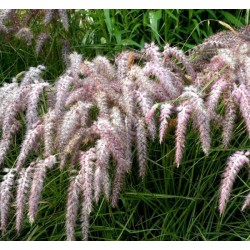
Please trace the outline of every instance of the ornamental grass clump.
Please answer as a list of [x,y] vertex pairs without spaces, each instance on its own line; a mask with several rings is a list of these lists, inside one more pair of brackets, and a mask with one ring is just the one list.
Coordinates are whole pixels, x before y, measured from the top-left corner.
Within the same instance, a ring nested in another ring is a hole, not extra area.
[[[190,130],[196,130],[204,156],[208,155],[211,147],[211,126],[218,126],[221,130],[223,147],[229,147],[235,123],[240,116],[244,119],[246,130],[250,134],[249,110],[250,106],[249,63],[249,25],[236,33],[225,32],[221,37],[214,36],[195,48],[188,57],[183,51],[167,44],[162,51],[154,44],[146,44],[141,52],[124,51],[115,58],[114,63],[103,56],[98,56],[91,61],[84,59],[82,55],[74,52],[69,55],[66,69],[54,84],[49,84],[42,76],[45,66],[31,67],[25,74],[0,88],[0,123],[2,134],[0,145],[0,163],[3,168],[6,157],[13,143],[13,139],[20,129],[27,129],[15,165],[10,169],[4,169],[6,173],[1,183],[0,199],[1,213],[1,230],[4,235],[8,226],[8,219],[11,203],[15,202],[16,231],[21,231],[24,216],[28,216],[30,223],[34,223],[39,211],[39,202],[48,172],[55,167],[70,174],[70,183],[67,189],[66,216],[66,232],[68,240],[75,240],[75,229],[79,216],[81,221],[82,239],[88,239],[91,212],[102,196],[114,207],[116,206],[128,173],[134,168],[143,180],[147,174],[148,141],[157,141],[162,144],[170,126],[175,129],[175,164],[180,167],[184,154],[186,137]],[[230,158],[222,181],[219,207],[221,214],[224,210],[236,175],[242,166],[249,163],[248,153],[238,153]],[[40,96],[46,100],[46,108],[41,112]],[[223,105],[227,111],[223,114],[217,112],[218,105]],[[46,20],[52,20],[53,13],[46,11]],[[226,35],[233,43],[222,43]],[[206,51],[213,45],[213,53]],[[250,204],[248,197],[243,207]],[[196,66],[202,62],[203,68]],[[132,153],[136,150],[136,160]],[[240,113],[235,112],[239,109]]]
[[[23,41],[29,46],[34,42],[35,46],[35,51],[37,55],[40,54],[43,49],[48,42],[52,42],[52,34],[54,33],[54,29],[60,29],[61,25],[66,34],[69,30],[69,20],[70,10],[56,9],[38,10],[28,10],[8,9],[0,10],[0,34],[4,34],[4,39],[8,41],[14,37]],[[62,53],[62,58],[66,63],[69,52],[70,43],[68,39],[65,39],[65,35],[60,35],[60,41]]]

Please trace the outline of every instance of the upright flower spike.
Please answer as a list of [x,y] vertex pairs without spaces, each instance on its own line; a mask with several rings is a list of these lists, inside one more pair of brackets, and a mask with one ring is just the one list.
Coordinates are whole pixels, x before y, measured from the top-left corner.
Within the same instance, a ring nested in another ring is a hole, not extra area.
[[51,168],[55,165],[56,161],[56,157],[53,155],[54,156],[50,156],[43,160],[40,160],[36,165],[32,183],[29,200],[29,210],[28,215],[30,223],[33,223],[37,214],[38,209],[38,205],[41,195],[42,190],[46,175],[47,169]]
[[165,91],[169,96],[171,99],[175,99],[178,96],[179,92],[175,85],[173,84],[174,80],[170,72],[169,72],[164,68],[160,65],[155,64],[151,63],[147,63],[144,69],[147,76],[151,76],[150,75],[157,77],[157,78],[162,85]]
[[100,134],[101,138],[105,140],[109,145],[110,150],[112,154],[112,155],[117,162],[118,163],[126,169],[124,170],[128,172],[129,166],[125,158],[126,154],[126,148],[124,144],[126,142],[126,138],[120,138],[119,135],[114,127],[108,120],[101,118],[100,117],[96,123],[96,127],[95,129],[97,134]]
[[[77,151],[78,148],[80,151],[81,144],[83,140],[84,136],[85,138],[87,134],[88,134],[86,128],[83,127],[83,128],[78,129],[74,134],[74,136],[70,139],[68,143],[65,147],[63,151],[60,156],[60,168],[62,171],[65,167],[68,155],[72,154],[72,152]],[[74,156],[74,153],[73,154]]]
[[106,58],[102,56],[98,56],[93,60],[93,64],[95,68],[97,73],[104,76],[110,80],[110,81],[115,80],[116,76],[116,72],[114,67],[107,58]]
[[172,112],[173,106],[170,104],[166,103],[161,105],[160,122],[159,134],[160,140],[159,138],[160,142],[160,145],[163,141],[163,138],[166,132],[168,125],[168,121],[170,118]]
[[25,161],[27,157],[29,152],[40,142],[40,137],[42,137],[44,130],[44,125],[42,124],[37,124],[37,126],[32,129],[28,130],[28,131],[23,142],[20,153],[18,157],[16,167],[18,171],[22,168],[22,166]]
[[136,140],[138,154],[137,152],[139,168],[139,176],[142,178],[144,178],[146,174],[147,148],[147,135],[145,127],[145,124],[142,119],[139,119],[136,125]]
[[93,194],[93,170],[95,165],[96,155],[95,148],[91,148],[86,152],[80,154],[80,160],[81,170],[80,170],[82,186],[83,196],[83,200],[81,212],[81,220],[82,222],[81,227],[83,236],[83,240],[87,240],[88,238],[89,224],[89,217],[92,210]]
[[61,132],[59,135],[59,139],[58,137],[60,148],[62,149],[66,146],[70,139],[70,138],[75,131],[82,125],[83,127],[86,123],[88,118],[88,112],[92,105],[91,103],[86,103],[79,101],[73,106],[71,108],[68,112],[65,113],[61,127]]
[[180,164],[182,159],[184,147],[185,147],[185,142],[186,132],[188,124],[189,118],[190,118],[191,110],[190,106],[186,105],[183,105],[178,108],[177,124],[176,133],[176,147],[175,158],[175,162],[177,165],[178,168]]
[[73,82],[73,78],[67,74],[61,76],[58,81],[57,83],[56,90],[56,98],[55,111],[55,115],[57,115],[59,117],[64,109],[66,100],[67,100],[69,89],[71,85]]
[[168,45],[170,44],[167,44],[164,48],[164,52],[163,52],[165,59],[165,60],[173,56],[177,58],[183,65],[186,69],[188,73],[192,79],[194,81],[196,77],[196,74],[189,60],[182,51],[176,48],[173,48]]
[[235,125],[237,114],[236,104],[234,102],[230,96],[226,104],[225,116],[223,122],[223,126],[222,139],[223,145],[226,149],[228,147],[232,136],[234,127]]
[[25,110],[26,100],[27,95],[30,90],[30,87],[27,86],[21,87],[13,94],[12,99],[8,106],[5,114],[6,114],[3,121],[2,131],[4,136],[5,135],[9,133],[9,129],[13,124],[17,122],[17,118],[18,112],[22,112]]
[[159,53],[159,47],[155,45],[155,43],[148,44],[146,43],[144,47],[143,52],[145,52],[146,56],[146,57],[148,60],[153,62],[154,63],[160,63],[162,60],[162,55],[160,51]]
[[30,67],[29,69],[25,74],[20,84],[20,86],[27,86],[32,84],[36,82],[43,82],[41,75],[46,68],[44,65],[39,65],[36,67]]
[[247,130],[250,137],[250,118],[249,114],[250,110],[250,87],[248,87],[244,84],[241,84],[239,87],[234,90],[233,95],[235,99],[235,100],[239,106],[240,110],[246,124]]
[[57,11],[58,10],[48,9],[50,10],[46,10],[44,19],[44,23],[46,26],[51,23],[51,22]]
[[27,104],[26,116],[27,122],[29,128],[32,129],[35,124],[40,120],[37,109],[38,108],[39,98],[44,88],[48,87],[50,85],[47,83],[36,83],[38,84],[34,84],[34,86],[31,91],[28,95]]
[[246,80],[246,84],[249,88],[250,86],[250,59],[249,57],[245,57],[247,58],[244,58],[244,65]]
[[89,230],[89,226],[90,214],[87,212],[85,207],[83,205],[81,213],[81,229],[83,237],[82,238],[83,241],[87,241],[88,239]]
[[59,9],[59,11],[58,9],[59,15],[61,19],[63,26],[66,31],[68,31],[69,27],[69,25],[67,11],[63,9]]
[[120,193],[122,189],[122,187],[124,183],[125,177],[125,173],[124,168],[118,161],[117,165],[115,175],[113,182],[112,192],[111,205],[113,207],[115,207],[117,204]]
[[208,115],[210,119],[213,119],[215,116],[216,112],[216,108],[219,102],[219,99],[222,93],[225,89],[228,84],[224,79],[219,79],[215,82],[216,83],[212,85],[212,89],[211,90],[206,104],[207,104]]
[[146,122],[148,123],[152,122],[151,121],[154,117],[157,110],[160,105],[157,103],[155,104],[154,104],[147,114],[146,117]]
[[67,65],[67,67],[69,66],[69,62],[70,46],[70,42],[68,40],[64,39],[62,39],[61,42],[62,50],[61,48],[61,53],[63,62]]
[[8,29],[5,24],[6,23],[4,23],[6,19],[10,16],[11,10],[7,9],[3,10],[2,10],[0,14],[0,31],[6,33],[8,33]]
[[1,140],[0,143],[0,166],[4,161],[5,157],[9,149],[14,136],[19,129],[20,127],[20,123],[18,121],[14,121],[14,122],[9,128],[9,129],[8,133],[3,135]]
[[17,191],[16,200],[16,228],[17,232],[20,232],[22,226],[25,208],[26,203],[27,199],[28,191],[29,191],[32,177],[36,163],[34,160],[29,166],[27,169],[21,169],[20,173],[20,177],[18,181]]
[[134,82],[129,79],[130,78],[126,78],[121,80],[122,97],[125,109],[125,111],[128,117],[132,118],[134,114],[135,105],[134,100],[134,95],[131,95],[135,89]]
[[35,51],[37,55],[40,54],[41,50],[43,49],[44,45],[48,40],[50,37],[48,33],[44,32],[40,33],[40,34],[36,40],[36,42]]
[[0,208],[1,220],[1,229],[3,235],[6,232],[8,220],[8,216],[10,207],[12,193],[12,189],[15,183],[15,181],[16,169],[11,169],[4,177],[4,179],[2,183],[1,184],[1,190],[0,188],[1,196],[1,204]]
[[79,205],[80,191],[80,185],[79,180],[80,176],[78,175],[74,177],[71,180],[68,191],[67,207],[66,218],[66,228],[67,240],[71,241],[76,239],[75,238],[74,235],[76,222],[77,218],[78,211]]
[[115,61],[117,65],[117,74],[119,79],[123,79],[126,78],[129,68],[129,57],[132,56],[131,52],[125,51],[123,52],[117,57],[116,57]]
[[150,111],[152,106],[153,106],[153,101],[151,97],[145,92],[135,91],[135,95],[138,103],[141,109],[143,116],[144,116],[147,122],[148,130],[149,130],[149,134],[152,140],[156,139],[155,138],[156,133],[156,129],[155,122],[153,117],[149,120],[150,119],[146,119],[147,116]]
[[115,130],[118,132],[116,133],[121,133],[121,136],[122,138],[126,138],[126,133],[125,128],[124,117],[121,111],[118,107],[113,107],[111,111],[110,117],[111,119],[112,125],[113,123]]
[[208,154],[210,149],[211,140],[210,135],[210,127],[208,114],[203,100],[201,95],[199,93],[197,88],[192,86],[188,86],[180,97],[180,99],[188,99],[188,104],[192,110],[192,112],[194,115],[195,122],[199,130],[201,143],[202,144],[202,148],[205,154]]
[[93,192],[93,175],[96,157],[95,149],[91,148],[86,152],[81,152],[79,162],[81,166],[80,175],[81,173],[82,186],[83,196],[84,198],[83,205],[85,209],[86,213],[90,214],[92,210]]
[[227,203],[232,190],[233,184],[239,171],[242,169],[245,164],[249,164],[250,162],[250,161],[248,157],[250,155],[250,151],[245,152],[237,151],[229,158],[226,168],[222,176],[222,179],[220,187],[219,204],[219,211],[221,215],[224,213],[226,206]]
[[26,45],[31,45],[32,40],[33,38],[33,34],[30,29],[31,28],[24,27],[26,28],[22,28],[17,32],[16,36],[20,39],[22,39],[28,44]]
[[2,121],[4,117],[5,113],[6,110],[9,105],[9,102],[10,104],[15,93],[19,88],[18,84],[15,78],[14,78],[11,83],[3,83],[3,85],[4,86],[0,87],[0,124],[2,127]]
[[244,203],[242,207],[242,211],[243,211],[250,206],[250,194],[249,192],[245,199]]
[[44,154],[47,158],[50,155],[52,155],[54,148],[54,138],[55,124],[57,116],[56,115],[55,110],[52,110],[50,108],[44,118],[44,143],[45,147],[44,152],[45,150]]
[[72,75],[75,79],[77,79],[80,72],[80,66],[82,62],[82,56],[76,52],[74,52],[69,55],[70,64],[69,68]]

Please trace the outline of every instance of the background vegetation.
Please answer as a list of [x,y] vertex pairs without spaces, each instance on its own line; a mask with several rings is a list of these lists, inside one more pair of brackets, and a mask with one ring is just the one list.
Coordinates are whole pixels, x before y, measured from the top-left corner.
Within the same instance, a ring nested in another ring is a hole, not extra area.
[[[171,132],[160,147],[157,141],[149,145],[148,168],[146,179],[142,182],[132,171],[127,180],[117,208],[110,208],[103,199],[100,206],[95,207],[91,217],[90,240],[250,240],[250,213],[240,211],[243,198],[250,189],[250,183],[245,181],[248,173],[240,172],[239,177],[224,216],[220,218],[217,207],[220,176],[224,168],[226,160],[236,149],[244,149],[249,148],[249,140],[242,128],[243,124],[239,123],[230,150],[225,150],[220,146],[221,142],[220,134],[216,130],[212,131],[213,144],[209,156],[205,158],[197,143],[197,135],[190,131],[187,138],[184,159],[178,170],[174,164],[174,131]],[[34,44],[28,47],[24,42],[12,37],[8,39],[1,34],[0,41],[0,82],[8,81],[20,72],[38,64],[43,64],[47,67],[45,78],[52,82],[64,71],[64,65],[61,58],[60,37],[71,40],[72,51],[81,52],[85,58],[92,58],[100,54],[105,55],[112,58],[122,50],[140,50],[147,43],[152,41],[163,47],[167,42],[187,51],[194,46],[202,42],[208,36],[224,29],[217,21],[222,21],[237,29],[249,23],[249,10],[96,10],[79,10],[71,12],[69,33],[65,33],[62,26],[53,31],[51,43],[46,46],[40,55],[36,57]],[[20,235],[16,234],[14,224],[14,214],[7,232],[0,239],[5,240],[66,240],[64,226],[66,197],[68,182],[68,175],[56,169],[50,172],[43,192],[43,196],[38,217],[35,223],[30,226],[27,220]],[[5,164],[10,168],[14,165],[19,149],[22,135],[16,138],[16,147],[9,153]],[[40,25],[34,20],[33,30],[39,32]],[[81,239],[80,226],[76,232]]]

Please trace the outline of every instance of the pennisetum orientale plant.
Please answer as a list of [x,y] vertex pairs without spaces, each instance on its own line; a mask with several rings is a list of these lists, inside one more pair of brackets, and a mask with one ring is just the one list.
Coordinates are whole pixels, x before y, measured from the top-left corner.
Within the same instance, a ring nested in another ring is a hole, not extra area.
[[[249,47],[250,25],[236,32],[228,31],[212,36],[193,49],[188,56],[181,50],[167,44],[162,51],[154,44],[146,44],[141,52],[124,51],[117,55],[113,63],[105,57],[99,56],[90,61],[74,51],[69,55],[66,70],[53,84],[49,84],[42,76],[45,66],[32,67],[21,77],[13,79],[11,83],[4,83],[0,90],[0,128],[2,132],[0,143],[0,163],[3,167],[6,156],[13,143],[13,139],[20,129],[25,128],[26,132],[14,168],[4,169],[6,173],[1,183],[0,196],[1,232],[5,233],[8,226],[8,217],[12,201],[17,204],[14,206],[17,232],[21,230],[26,210],[30,223],[34,222],[39,211],[39,203],[47,173],[54,168],[58,168],[62,171],[69,171],[71,177],[67,191],[66,214],[66,232],[68,240],[73,240],[77,219],[80,214],[83,239],[88,240],[89,222],[94,203],[98,203],[102,194],[113,207],[116,206],[126,178],[132,167],[137,169],[139,177],[145,178],[147,171],[147,142],[158,140],[162,144],[170,126],[175,129],[175,164],[179,167],[182,161],[189,125],[198,132],[201,148],[205,155],[209,154],[211,143],[211,125],[221,128],[223,148],[229,147],[237,118],[242,117],[246,126],[246,131],[250,136],[250,52]],[[221,214],[224,212],[236,175],[243,166],[249,163],[249,151],[234,153],[229,159],[223,176],[220,190],[219,209]],[[49,10],[44,13],[44,21],[46,25],[57,15],[61,16],[63,26],[67,30],[66,13],[59,10],[55,12]],[[46,112],[41,115],[38,111],[40,106],[39,97],[44,94],[47,104]],[[224,105],[226,113],[217,113],[217,108],[220,104]],[[136,149],[137,164],[133,164],[133,149]],[[1,30],[9,29],[3,23],[5,17],[1,17]],[[250,203],[249,194],[243,206],[244,210]],[[32,161],[28,160],[32,152],[33,157]],[[111,172],[111,161],[115,167]],[[15,14],[5,13],[6,16]]]

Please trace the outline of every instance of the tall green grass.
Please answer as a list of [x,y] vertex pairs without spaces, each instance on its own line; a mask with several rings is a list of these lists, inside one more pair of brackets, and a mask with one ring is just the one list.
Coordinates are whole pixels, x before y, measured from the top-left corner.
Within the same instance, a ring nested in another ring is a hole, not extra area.
[[[174,131],[170,131],[162,145],[156,141],[148,144],[148,157],[147,176],[142,182],[137,175],[137,163],[135,156],[132,172],[127,178],[120,200],[116,208],[111,208],[104,199],[95,207],[91,217],[90,240],[250,240],[250,213],[240,211],[244,197],[250,189],[250,184],[247,180],[247,171],[240,172],[224,216],[220,218],[217,207],[220,177],[228,157],[236,150],[249,148],[249,140],[244,130],[244,124],[240,122],[235,130],[230,149],[226,150],[221,147],[221,131],[216,128],[212,128],[212,147],[210,153],[206,158],[202,152],[197,134],[190,128],[188,133],[183,161],[178,170],[174,164]],[[126,49],[139,50],[143,47],[144,43],[153,41],[162,47],[167,42],[187,50],[199,43],[205,38],[214,33],[224,29],[216,20],[220,20],[227,23],[233,27],[237,28],[249,23],[249,12],[244,10],[100,10],[80,10],[72,14],[70,31],[67,35],[60,28],[52,34],[52,43],[47,46],[41,55],[35,56],[34,47],[28,47],[20,41],[13,39],[8,42],[3,40],[0,44],[0,78],[1,82],[10,80],[15,75],[31,66],[42,64],[48,66],[44,77],[52,82],[63,72],[64,66],[61,60],[60,49],[58,41],[60,35],[66,36],[71,39],[73,50],[83,53],[85,58],[92,58],[98,54],[106,55],[111,58],[122,50]],[[69,178],[68,173],[55,169],[50,171],[45,186],[37,220],[31,225],[25,220],[23,229],[18,236],[15,231],[15,223],[14,208],[11,212],[8,230],[0,240],[65,240],[65,212],[66,196]],[[9,153],[5,163],[5,167],[13,167],[20,148],[21,139],[24,135],[20,133],[16,138],[15,145]],[[81,239],[80,222],[76,231],[77,239]]]

